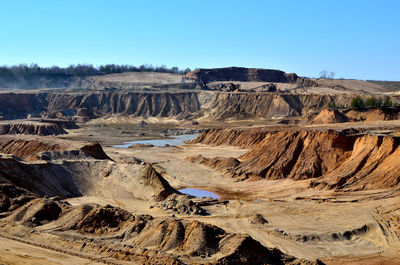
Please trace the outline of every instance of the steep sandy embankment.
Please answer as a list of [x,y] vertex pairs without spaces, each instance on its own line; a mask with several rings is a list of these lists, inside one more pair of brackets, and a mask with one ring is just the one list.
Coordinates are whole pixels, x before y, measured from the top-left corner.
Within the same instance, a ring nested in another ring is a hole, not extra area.
[[0,135],[13,134],[25,134],[45,136],[48,135],[54,135],[65,134],[67,133],[63,128],[58,125],[54,123],[35,122],[25,121],[21,121],[17,122],[11,122],[7,123],[3,122],[0,122]]
[[48,103],[47,98],[47,93],[0,93],[0,116],[4,116],[4,119],[9,119],[26,118],[28,114],[33,113],[39,113],[46,110]]
[[116,114],[140,116],[158,116],[165,117],[170,116],[187,115],[195,112],[200,109],[200,105],[197,99],[197,93],[193,92],[171,93],[132,93],[116,92],[114,93],[99,93],[77,94],[49,94],[47,98],[48,104],[47,111],[54,112],[69,109],[88,108],[95,116],[102,116],[112,114]]
[[[90,144],[84,145],[74,144],[69,146],[67,142],[55,143],[38,138],[36,139],[5,137],[0,140],[0,153],[9,155],[0,155],[0,182],[11,183],[29,190],[37,194],[50,196],[73,197],[83,195],[98,195],[109,196],[110,192],[116,196],[122,193],[127,197],[152,199],[161,200],[176,192],[150,165],[141,164],[140,162],[119,164],[111,160],[99,144]],[[22,161],[19,157],[24,158]]]
[[341,123],[350,121],[355,122],[365,121],[366,122],[382,121],[391,120],[396,120],[400,119],[400,109],[396,107],[397,108],[380,108],[360,110],[347,110],[343,111],[323,109],[319,114],[314,117],[309,117],[309,123],[314,124],[326,124]]
[[[293,130],[274,132],[269,132],[261,129],[239,130],[214,129],[205,131],[191,143],[222,144],[228,144],[245,147],[251,147],[250,151],[239,157],[240,164],[234,167],[230,167],[226,172],[230,176],[242,179],[283,179],[288,178],[296,180],[309,179],[314,178],[310,186],[317,188],[362,190],[366,189],[399,188],[400,178],[399,179],[400,167],[397,162],[400,157],[400,139],[396,137],[368,135],[347,136],[335,131],[322,132],[318,131],[297,131]],[[217,165],[225,161],[216,161],[202,160],[204,164]],[[252,142],[246,141],[248,136],[258,140]]]
[[337,105],[349,105],[352,97],[348,95],[324,95],[302,94],[260,93],[225,93],[205,91],[194,92],[102,92],[80,93],[46,93],[28,94],[0,93],[0,115],[6,119],[25,118],[28,114],[49,113],[63,113],[68,116],[75,115],[84,108],[92,117],[100,117],[112,114],[129,115],[145,117],[169,117],[184,118],[188,117],[218,119],[250,119],[254,118],[267,119],[291,116],[300,116],[325,107],[329,102],[333,102]]
[[204,92],[199,94],[199,100],[202,106],[201,116],[213,119],[252,119],[256,118],[263,119],[293,117],[305,115],[316,110],[325,108],[329,102],[334,102],[339,105],[349,105],[352,97],[348,95],[337,95],[333,96],[329,95],[297,94],[265,93],[208,93]]
[[16,137],[12,136],[2,136],[0,139],[0,153],[8,154],[12,154],[17,156],[21,158],[27,159],[32,156],[38,153],[46,151],[61,150],[67,150],[68,148],[67,143],[54,143],[48,142],[41,140],[37,137],[31,138],[20,136]]

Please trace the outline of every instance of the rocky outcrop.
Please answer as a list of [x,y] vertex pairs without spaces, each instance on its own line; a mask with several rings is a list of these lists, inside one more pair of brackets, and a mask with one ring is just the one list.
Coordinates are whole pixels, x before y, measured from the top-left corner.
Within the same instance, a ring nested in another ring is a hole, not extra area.
[[[372,135],[350,135],[334,131],[301,131],[293,130],[274,132],[263,131],[259,129],[250,131],[242,130],[207,130],[193,142],[212,144],[230,144],[250,147],[250,151],[239,157],[240,164],[232,167],[232,163],[225,167],[225,174],[244,180],[268,179],[272,180],[289,178],[295,180],[313,179],[310,185],[314,188],[364,190],[391,188],[400,188],[400,181],[398,177],[400,166],[393,161],[400,158],[400,139],[396,137]],[[253,134],[259,134],[258,139],[264,138],[251,145],[247,144],[240,145],[240,139]],[[221,170],[222,159],[203,159],[199,161]],[[222,141],[224,135],[229,136]],[[217,137],[220,132],[221,137]]]
[[55,135],[64,134],[68,133],[63,129],[75,129],[79,128],[75,123],[69,120],[59,119],[41,119],[36,118],[34,119],[23,120],[1,121],[0,124],[0,135],[11,134],[25,134],[45,136],[50,135]]
[[49,135],[53,135],[66,134],[67,132],[57,124],[51,123],[32,122],[28,121],[21,121],[19,122],[14,122],[6,123],[4,122],[0,123],[0,135],[11,134],[27,134],[45,136]]
[[186,74],[185,78],[190,80],[194,80],[203,84],[204,84],[216,81],[231,81],[254,82],[267,82],[290,83],[296,83],[303,86],[319,86],[316,82],[312,80],[300,77],[293,73],[289,74],[279,70],[263,69],[254,68],[232,67],[225,68],[203,69],[197,69]]

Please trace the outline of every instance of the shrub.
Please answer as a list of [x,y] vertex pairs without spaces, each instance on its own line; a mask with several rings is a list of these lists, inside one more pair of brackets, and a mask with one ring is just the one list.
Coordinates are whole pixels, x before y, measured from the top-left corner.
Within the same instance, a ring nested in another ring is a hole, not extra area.
[[365,108],[365,104],[361,97],[359,96],[357,96],[353,98],[351,102],[351,108],[355,110],[360,110]]

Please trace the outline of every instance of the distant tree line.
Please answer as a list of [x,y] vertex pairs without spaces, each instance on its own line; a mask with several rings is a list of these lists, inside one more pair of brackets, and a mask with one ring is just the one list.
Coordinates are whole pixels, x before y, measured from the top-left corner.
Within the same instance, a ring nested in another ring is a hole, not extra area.
[[164,65],[160,66],[142,65],[138,67],[130,65],[120,65],[112,64],[102,65],[98,67],[88,64],[71,65],[67,67],[60,67],[56,66],[46,67],[41,67],[36,64],[29,65],[24,64],[9,66],[0,66],[0,87],[11,87],[30,88],[34,87],[59,85],[72,77],[82,77],[100,75],[129,72],[154,72],[180,74],[185,74],[191,70],[188,68],[182,70],[177,67],[173,67],[169,68]]
[[365,101],[359,96],[357,96],[352,99],[351,104],[351,108],[355,110],[360,110],[368,108],[388,108],[393,106],[393,103],[391,99],[387,97],[384,99],[373,96],[366,98]]
[[40,67],[36,64],[31,64],[30,66],[23,64],[18,65],[10,66],[0,66],[0,77],[4,78],[5,77],[37,75],[39,74],[48,75],[56,75],[83,76],[100,75],[117,73],[130,72],[159,72],[164,73],[185,74],[190,71],[191,71],[189,67],[184,70],[181,70],[177,67],[173,67],[169,68],[165,65],[159,66],[147,65],[142,65],[138,67],[130,65],[120,65],[112,64],[102,65],[98,67],[94,67],[93,65],[87,64],[70,65],[70,66],[64,68],[56,66],[46,67]]
[[332,110],[343,109],[364,110],[364,109],[373,108],[383,108],[398,107],[399,105],[395,103],[393,103],[391,99],[388,97],[384,97],[384,98],[372,96],[365,99],[365,100],[360,96],[355,96],[351,101],[350,106],[340,105],[336,105],[334,101],[328,102],[327,107]]

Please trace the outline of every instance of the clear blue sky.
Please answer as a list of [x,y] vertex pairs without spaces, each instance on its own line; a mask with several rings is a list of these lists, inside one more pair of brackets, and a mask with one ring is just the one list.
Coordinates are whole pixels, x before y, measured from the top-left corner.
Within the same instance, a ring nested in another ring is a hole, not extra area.
[[96,66],[109,63],[138,65],[145,64],[198,68],[237,66],[278,69],[316,78],[321,70],[336,71],[336,77],[383,80],[400,80],[400,0],[317,0],[243,1],[203,0],[161,1],[85,0],[42,0],[30,1],[2,0],[0,7],[0,64],[5,65],[37,63],[42,66],[88,63]]

